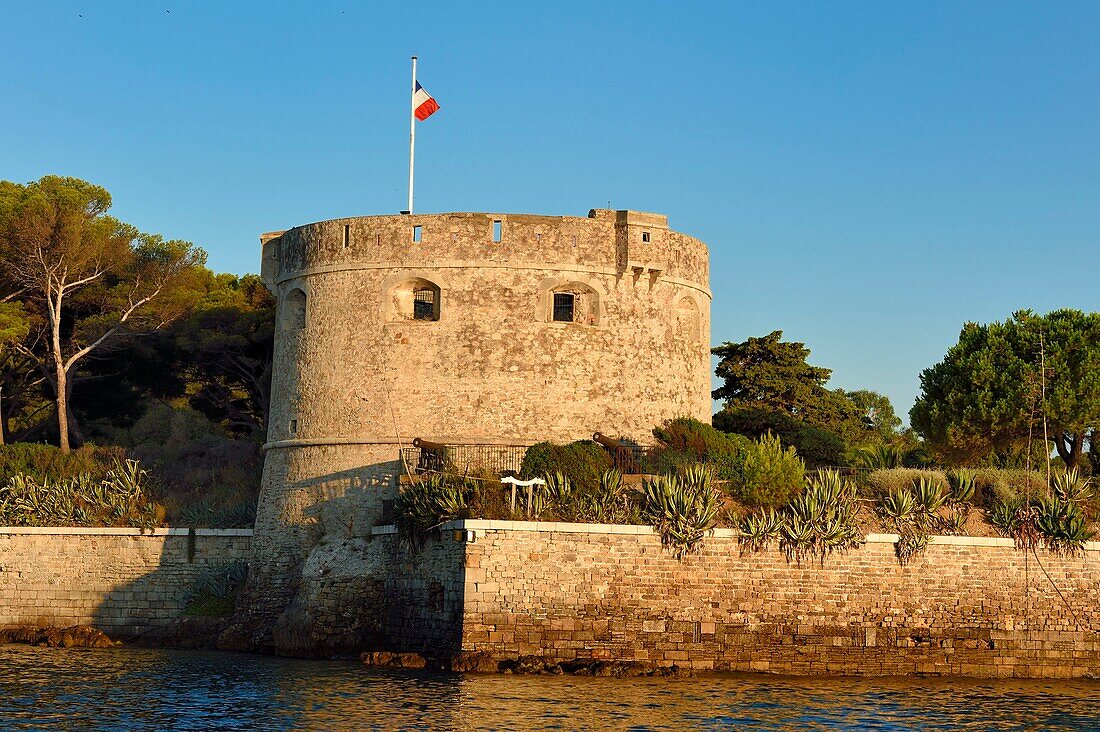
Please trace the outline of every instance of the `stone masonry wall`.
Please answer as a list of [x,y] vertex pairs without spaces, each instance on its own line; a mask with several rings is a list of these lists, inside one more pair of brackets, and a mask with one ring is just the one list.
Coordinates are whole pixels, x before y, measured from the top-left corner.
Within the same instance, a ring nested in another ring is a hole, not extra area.
[[[278,301],[269,426],[263,480],[257,509],[255,570],[249,582],[255,617],[276,617],[292,596],[302,564],[321,536],[344,536],[380,523],[383,503],[397,494],[398,450],[418,437],[440,442],[524,446],[545,440],[564,442],[590,437],[594,431],[643,443],[652,442],[652,429],[666,419],[687,415],[710,421],[710,296],[707,246],[698,240],[670,230],[665,215],[595,209],[588,217],[471,213],[360,217],[322,221],[263,236],[262,274]],[[435,319],[417,320],[405,311],[417,291],[436,292]],[[565,291],[578,297],[577,322],[553,320],[553,295]],[[494,241],[494,222],[499,222],[500,240]]]
[[311,552],[304,563],[293,600],[274,624],[273,643],[277,653],[302,656],[326,656],[363,650],[410,651],[434,657],[447,656],[460,651],[462,606],[464,543],[450,532],[420,548],[409,546],[398,540],[394,527],[374,527],[366,538],[326,537]]
[[899,566],[891,536],[871,536],[862,547],[817,561],[791,562],[776,548],[744,555],[731,531],[718,531],[701,553],[677,561],[648,528],[467,521],[464,527],[476,530],[477,540],[466,545],[462,649],[506,658],[531,655],[560,660],[579,658],[634,661],[693,668],[802,674],[935,674],[975,676],[1074,677],[1100,675],[1100,543],[1073,557],[1038,549],[1038,559],[1065,598],[1064,603],[1033,557],[1014,548],[1010,540],[939,536],[907,566]]
[[22,625],[50,625],[64,627],[80,623],[95,626],[113,637],[126,639],[177,617],[184,608],[186,597],[199,573],[213,566],[249,558],[251,530],[197,530],[192,542],[186,529],[159,529],[150,534],[135,529],[0,528],[0,627]]

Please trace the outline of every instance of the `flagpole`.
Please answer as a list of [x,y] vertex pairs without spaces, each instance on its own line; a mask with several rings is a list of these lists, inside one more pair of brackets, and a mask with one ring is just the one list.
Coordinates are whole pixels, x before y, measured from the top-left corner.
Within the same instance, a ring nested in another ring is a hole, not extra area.
[[409,166],[408,205],[408,212],[410,215],[413,211],[414,171],[415,139],[415,107],[416,75],[417,57],[412,55],[412,83],[410,92],[411,96],[410,111],[410,143]]

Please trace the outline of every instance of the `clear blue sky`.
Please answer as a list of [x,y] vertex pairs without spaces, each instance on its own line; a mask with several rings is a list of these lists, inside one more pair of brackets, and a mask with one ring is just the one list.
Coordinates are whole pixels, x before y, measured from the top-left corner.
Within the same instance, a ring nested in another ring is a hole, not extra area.
[[0,178],[25,182],[53,172],[102,183],[114,194],[116,215],[146,230],[203,245],[215,269],[242,273],[258,269],[258,233],[335,216],[397,212],[406,197],[409,55],[421,56],[420,79],[443,109],[418,128],[418,211],[470,210],[580,215],[606,205],[667,213],[673,227],[707,241],[712,251],[713,341],[738,340],[779,329],[812,348],[811,362],[834,369],[833,386],[884,391],[904,417],[918,390],[918,372],[941,358],[966,320],[1001,320],[1020,307],[1097,309],[1100,251],[1100,2],[646,3],[356,3],[89,2],[4,3],[0,16]]

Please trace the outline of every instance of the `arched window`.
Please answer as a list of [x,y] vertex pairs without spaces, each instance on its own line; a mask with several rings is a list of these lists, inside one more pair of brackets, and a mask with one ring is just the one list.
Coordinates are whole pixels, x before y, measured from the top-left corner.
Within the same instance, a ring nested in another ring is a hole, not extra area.
[[676,336],[683,339],[693,341],[698,340],[700,328],[700,316],[698,306],[692,298],[685,296],[678,301],[674,311],[674,325]]
[[303,329],[306,325],[307,297],[302,289],[296,288],[289,291],[283,300],[281,317],[280,322],[284,331],[295,331]]
[[393,321],[439,321],[441,312],[441,289],[437,284],[422,278],[410,278],[391,287],[388,293],[388,320]]
[[567,282],[552,286],[546,292],[545,311],[547,316],[546,320],[556,322],[569,322],[595,326],[600,324],[601,313],[599,293],[592,287],[582,282]]

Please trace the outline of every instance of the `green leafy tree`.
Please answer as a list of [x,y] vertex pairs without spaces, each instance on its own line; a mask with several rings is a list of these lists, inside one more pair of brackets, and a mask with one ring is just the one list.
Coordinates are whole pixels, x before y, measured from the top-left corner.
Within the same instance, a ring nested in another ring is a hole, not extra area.
[[26,185],[4,182],[0,186],[0,265],[13,290],[17,290],[28,308],[36,310],[44,319],[44,363],[55,398],[60,448],[69,453],[71,432],[79,439],[79,431],[70,414],[74,370],[92,353],[117,344],[124,336],[156,330],[186,312],[189,306],[180,286],[205,259],[204,253],[189,243],[144,233],[107,215],[112,200],[106,189],[75,178],[48,176]]
[[782,341],[782,331],[777,330],[766,336],[750,338],[742,343],[725,343],[712,350],[720,359],[715,373],[723,380],[723,385],[713,391],[712,396],[725,402],[724,408],[714,418],[714,425],[720,429],[754,437],[773,431],[785,444],[795,446],[810,465],[841,465],[848,442],[861,440],[869,431],[859,408],[842,390],[830,390],[825,386],[831,375],[831,370],[806,363],[810,352],[802,343]]
[[1067,467],[1077,467],[1100,422],[1100,314],[1064,309],[1040,317],[1029,310],[1017,311],[1009,320],[983,325],[968,322],[942,362],[921,372],[921,394],[910,413],[911,423],[940,459],[955,464],[981,462],[994,453],[1016,454],[1025,449],[1028,438],[1041,442],[1044,415],[1055,448]]
[[861,420],[869,430],[868,437],[878,444],[889,444],[893,442],[899,437],[902,421],[896,415],[893,405],[887,396],[868,390],[842,392],[859,410]]
[[191,316],[178,322],[168,331],[178,372],[188,383],[187,390],[192,405],[234,434],[262,437],[267,431],[274,335],[275,299],[257,276],[215,275],[205,297]]
[[[21,302],[17,301],[0,302],[0,364],[7,364],[10,358],[16,354],[15,346],[20,343],[28,336],[30,328],[30,322]],[[5,434],[7,430],[3,407],[3,392],[4,380],[0,377],[0,445],[5,444]]]

